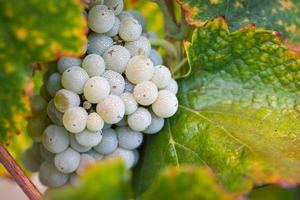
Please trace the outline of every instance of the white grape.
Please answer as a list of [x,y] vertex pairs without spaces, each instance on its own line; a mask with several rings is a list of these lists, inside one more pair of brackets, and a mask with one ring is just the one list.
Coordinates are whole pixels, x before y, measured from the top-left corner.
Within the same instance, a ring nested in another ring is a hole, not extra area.
[[133,94],[136,101],[140,104],[146,106],[151,105],[156,99],[158,95],[158,90],[155,84],[150,81],[144,81],[137,84],[134,89],[134,93]]
[[137,40],[141,35],[142,31],[142,27],[137,20],[133,18],[128,17],[123,19],[122,18],[119,30],[119,35],[124,41],[129,42]]
[[32,172],[37,172],[39,170],[42,160],[41,156],[40,155],[39,147],[39,143],[34,143],[27,149],[26,149],[22,156],[22,161],[26,169]]
[[178,86],[177,82],[173,79],[172,78],[169,84],[169,85],[164,88],[163,89],[163,90],[167,90],[171,92],[176,95],[178,91]]
[[74,133],[78,133],[82,131],[86,128],[86,125],[88,114],[84,108],[80,107],[74,107],[69,109],[64,113],[63,118],[63,122],[64,126],[69,132]]
[[104,122],[102,118],[95,112],[93,112],[89,114],[87,120],[87,129],[91,131],[99,131],[103,128],[104,124]]
[[110,90],[111,94],[115,95],[119,95],[122,94],[125,88],[125,81],[123,77],[120,73],[111,70],[107,70],[109,71],[104,72],[103,77],[108,81],[110,86]]
[[118,16],[118,17],[121,21],[126,18],[131,18],[134,16],[128,11],[122,11]]
[[147,128],[151,123],[151,116],[150,112],[146,109],[142,107],[139,107],[134,113],[128,116],[128,124],[130,128],[136,131],[143,131],[147,129]]
[[64,151],[60,153],[55,155],[54,162],[55,166],[57,169],[59,171],[66,174],[74,172],[78,168],[80,161],[80,154],[76,151],[71,148],[69,148]]
[[40,141],[41,139],[41,137],[45,129],[50,123],[50,122],[46,115],[44,114],[38,114],[40,115],[35,115],[31,118],[28,120],[27,129],[28,135],[35,141]]
[[36,95],[32,97],[31,102],[31,106],[32,112],[37,113],[39,113],[45,110],[47,106],[47,102],[46,101],[43,97],[39,95]]
[[114,129],[109,128],[104,130],[103,131],[103,135],[102,139],[100,143],[94,147],[94,150],[101,154],[102,154],[106,155],[111,153],[116,150],[117,146],[118,146],[118,142],[116,133]]
[[64,88],[74,92],[78,94],[82,94],[83,92],[84,85],[89,78],[89,77],[85,70],[80,67],[75,66],[68,69],[63,73],[62,78],[62,84]]
[[100,131],[93,132],[86,129],[86,130],[83,131],[79,133],[75,134],[75,138],[78,143],[83,146],[89,147],[93,147],[97,145],[101,142],[102,138],[102,132]]
[[112,127],[112,124],[110,124],[104,123],[104,125],[102,129],[103,130],[108,129]]
[[174,115],[176,112],[178,108],[178,101],[175,95],[169,91],[167,90],[161,90],[160,92],[159,90],[158,96],[156,100],[152,105],[152,109],[155,114],[160,117],[164,118],[168,118]]
[[64,57],[60,57],[57,63],[57,68],[60,74],[61,72],[61,75],[64,71],[71,67],[76,66],[80,66],[82,62],[80,58],[70,57],[66,57],[62,56]]
[[134,89],[135,86],[130,82],[129,83],[128,79],[125,79],[125,87],[124,92],[126,92],[133,93]]
[[124,47],[120,45],[115,45],[107,49],[103,55],[103,58],[106,64],[106,66],[108,70],[112,70],[119,73],[123,73],[125,71],[126,67],[127,64],[131,56],[128,50]]
[[170,82],[172,77],[170,70],[166,67],[162,65],[158,65],[154,67],[154,72],[153,76],[151,80],[159,89],[163,88],[169,85]]
[[118,34],[121,22],[119,18],[117,17],[116,16],[115,21],[113,27],[107,32],[104,34],[110,37],[113,37],[117,35]]
[[75,174],[71,174],[73,175],[70,175],[69,182],[73,187],[75,187],[79,188],[81,185],[81,181],[79,176]]
[[93,150],[91,150],[85,153],[91,156],[97,161],[102,160],[104,157],[104,155],[103,155],[92,149]]
[[75,107],[80,105],[80,97],[75,93],[71,91],[64,89],[60,89],[56,94],[54,98],[54,103],[58,111],[63,112],[64,112],[70,108]]
[[113,45],[113,39],[105,35],[94,33],[90,33],[88,37],[88,46],[87,50],[88,54],[97,54],[101,56],[107,49]]
[[157,65],[162,65],[163,61],[163,60],[160,54],[155,49],[151,49],[149,57],[153,63],[155,67]]
[[134,158],[134,162],[133,166],[134,166],[138,163],[140,156],[138,150],[134,149],[136,150],[133,150],[134,156],[135,160]]
[[93,7],[92,7],[89,12],[88,15],[88,22],[89,28],[91,28],[94,32],[99,33],[104,33],[108,31],[112,28],[115,21],[115,16],[113,11],[106,6],[104,5],[97,5]]
[[132,57],[133,56],[140,55],[144,55],[148,57],[150,55],[151,47],[150,41],[146,38],[146,37],[142,36],[141,37],[134,41],[128,42],[125,43],[124,47],[128,49]]
[[144,133],[149,134],[153,134],[157,133],[163,128],[164,124],[164,118],[159,117],[155,115],[155,114],[151,112],[151,116],[152,118],[151,123],[145,131],[143,131]]
[[127,11],[139,22],[139,25],[140,23],[143,29],[143,31],[146,27],[146,20],[144,16],[139,12],[135,10],[131,10]]
[[132,93],[126,92],[122,94],[121,93],[120,97],[123,101],[125,106],[125,114],[128,115],[133,114],[131,113],[135,112],[138,107],[138,105]]
[[56,72],[56,73],[51,74],[48,79],[46,85],[47,90],[49,94],[53,97],[58,90],[62,88],[61,82],[61,78],[62,78],[60,74]]
[[137,84],[143,81],[147,81],[151,79],[153,75],[154,71],[154,67],[153,64],[150,59],[145,56],[139,55],[141,56],[135,56],[130,59],[127,65],[126,71],[125,71],[127,79],[132,83]]
[[127,127],[117,127],[116,130],[118,141],[119,146],[126,149],[132,150],[137,148],[142,144],[143,138],[143,134],[140,132],[134,131],[131,129]]
[[80,176],[83,175],[84,171],[90,166],[96,163],[96,161],[93,157],[88,154],[81,154],[80,163],[78,169],[76,170],[76,174]]
[[46,149],[52,153],[58,153],[62,152],[67,149],[67,148],[69,145],[69,136],[67,131],[62,127],[55,125],[49,125],[45,130],[43,134],[42,141],[43,144]]
[[90,54],[86,56],[83,60],[82,65],[82,67],[87,73],[90,77],[97,76],[99,76],[104,73],[105,69],[105,63],[102,57],[97,54],[93,53],[95,54]]
[[115,125],[120,127],[125,126],[129,125],[128,124],[127,122],[127,118],[125,115],[122,119],[122,120],[115,124]]
[[121,13],[123,9],[124,5],[123,0],[105,0],[104,3],[108,8],[112,9],[115,15],[117,15]]
[[92,103],[98,103],[105,99],[109,94],[110,92],[110,84],[105,78],[97,76],[95,76],[86,81],[83,91],[84,91],[84,95],[87,100]]
[[55,100],[51,100],[48,104],[47,109],[47,114],[51,121],[56,124],[59,125],[63,125],[63,113],[59,112],[56,107],[54,101]]
[[104,0],[89,0],[89,9],[90,9],[95,6],[98,5],[102,5],[104,2]]
[[75,137],[75,135],[70,135],[70,146],[75,150],[78,152],[83,153],[83,152],[87,152],[93,147],[85,146],[84,146],[78,143]]
[[113,95],[109,95],[106,99],[99,103],[97,105],[96,109],[98,114],[101,116],[105,123],[114,124],[120,121],[123,117],[125,113],[125,106],[121,98],[117,96]]
[[66,183],[67,183],[69,176],[66,174],[62,173],[56,169],[56,168],[53,162],[51,161],[44,161],[40,168],[39,175],[39,179],[42,184],[49,187],[58,187],[62,186]]
[[135,156],[134,151],[121,148],[117,148],[114,152],[105,157],[106,160],[118,159],[122,159],[123,160],[125,165],[128,169],[132,167],[135,163]]
[[41,158],[45,161],[52,161],[54,158],[55,154],[52,153],[46,149],[42,143],[39,145],[40,149],[40,154]]

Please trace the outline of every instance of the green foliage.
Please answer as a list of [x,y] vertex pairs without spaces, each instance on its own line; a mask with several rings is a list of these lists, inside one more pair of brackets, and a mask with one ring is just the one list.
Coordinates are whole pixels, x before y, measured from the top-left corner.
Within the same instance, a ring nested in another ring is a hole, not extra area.
[[55,59],[58,55],[65,54],[80,55],[86,41],[85,37],[86,25],[82,12],[83,8],[77,0],[71,0],[63,1],[55,0],[51,1],[31,0],[27,1],[21,0],[12,0],[10,1],[1,1],[0,6],[0,66],[1,70],[0,79],[1,90],[0,95],[0,143],[7,142],[12,132],[16,132],[20,122],[24,118],[27,111],[29,102],[28,96],[31,92],[32,88],[26,86],[31,72],[31,63],[38,61],[49,61]]
[[152,183],[159,170],[169,165],[180,166],[184,164],[195,164],[207,166],[211,169],[225,188],[230,191],[240,193],[248,192],[254,184],[269,183],[298,183],[300,175],[300,150],[299,141],[300,137],[299,102],[300,73],[299,68],[300,59],[295,53],[287,49],[276,35],[269,31],[262,30],[249,26],[234,32],[230,33],[223,18],[218,18],[197,29],[194,33],[192,42],[185,45],[189,61],[193,71],[191,76],[179,82],[180,90],[178,94],[179,102],[179,111],[175,116],[167,121],[164,129],[159,135],[148,137],[144,152],[141,156],[142,160],[135,181],[135,189],[140,195]]
[[179,2],[186,11],[186,18],[189,23],[193,25],[201,26],[208,20],[221,16],[225,16],[232,31],[235,30],[247,24],[252,23],[259,27],[263,27],[269,29],[273,29],[282,33],[284,37],[294,42],[300,42],[300,20],[299,16],[300,12],[300,2],[296,0],[234,0],[230,1],[224,0],[179,0]]
[[130,199],[130,190],[129,185],[130,173],[119,160],[116,161],[109,161],[102,163],[101,162],[93,166],[87,170],[84,176],[81,180],[81,184],[79,188],[70,187],[59,189],[55,189],[49,192],[48,196],[46,196],[46,200],[84,200],[93,200],[98,199],[113,200]]

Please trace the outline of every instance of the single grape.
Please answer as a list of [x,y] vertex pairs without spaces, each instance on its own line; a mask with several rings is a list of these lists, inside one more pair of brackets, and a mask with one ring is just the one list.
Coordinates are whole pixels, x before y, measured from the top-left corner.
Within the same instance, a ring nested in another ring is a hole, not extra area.
[[106,6],[104,5],[95,5],[97,6],[92,7],[89,12],[88,15],[88,24],[90,29],[97,33],[104,33],[108,31],[112,28],[115,21],[115,16],[113,11]]
[[58,187],[62,186],[66,183],[67,183],[69,176],[66,174],[59,172],[52,161],[44,161],[40,168],[39,175],[39,179],[42,184],[49,187]]
[[86,130],[83,131],[79,133],[75,134],[75,138],[78,143],[83,146],[89,147],[93,147],[97,145],[101,142],[102,138],[102,131],[100,131],[92,132],[86,129]]
[[48,103],[47,110],[47,114],[51,121],[56,124],[59,125],[63,125],[63,113],[59,112],[56,107],[53,99]]
[[118,34],[121,22],[119,18],[117,16],[115,19],[115,22],[112,28],[107,32],[104,34],[110,37],[113,37],[117,35]]
[[104,155],[103,155],[92,149],[93,150],[91,150],[85,153],[91,156],[97,161],[102,160],[104,157]]
[[97,76],[95,76],[86,81],[83,91],[84,91],[84,95],[87,100],[92,103],[98,103],[102,101],[109,95],[110,91],[110,83],[105,78]]
[[176,112],[178,108],[178,101],[175,95],[169,91],[167,90],[161,90],[158,92],[158,96],[156,100],[152,105],[152,109],[155,114],[160,117],[164,118],[168,118],[174,115]]
[[117,127],[116,130],[118,141],[119,146],[126,149],[132,150],[137,148],[142,144],[143,138],[143,134],[140,132],[134,131],[131,129],[127,127]]
[[163,90],[167,90],[171,92],[175,95],[177,94],[178,90],[178,86],[177,82],[173,79],[172,78],[169,84],[169,85],[164,88],[163,89]]
[[153,63],[155,67],[157,65],[162,65],[163,61],[162,57],[161,56],[158,51],[154,50],[156,49],[151,49],[149,57]]
[[153,64],[150,59],[145,56],[139,55],[141,56],[135,56],[130,59],[127,65],[127,67],[125,73],[128,80],[132,83],[137,84],[143,81],[147,81],[151,79],[154,73],[154,68]]
[[91,150],[92,147],[86,146],[84,146],[78,143],[75,137],[75,135],[70,135],[70,145],[72,148],[78,152],[82,153],[87,152],[90,150]]
[[104,125],[102,129],[103,130],[107,129],[112,127],[112,124],[110,124],[104,123]]
[[54,159],[55,155],[55,154],[52,153],[46,149],[42,143],[41,142],[39,146],[40,148],[40,155],[42,159],[42,160],[47,161],[52,161]]
[[170,70],[166,67],[162,65],[158,65],[154,67],[154,72],[153,76],[151,80],[159,89],[163,88],[169,85],[172,77]]
[[103,135],[102,139],[100,143],[94,147],[94,150],[101,154],[102,154],[106,155],[111,153],[116,150],[117,146],[118,146],[118,142],[116,133],[114,129],[109,128],[104,130],[103,131]]
[[31,100],[31,109],[33,113],[39,113],[45,110],[46,110],[47,104],[46,100],[41,96],[40,95],[36,95],[32,97]]
[[125,88],[124,92],[126,92],[133,93],[134,89],[135,86],[130,82],[127,80],[129,79],[125,79]]
[[107,49],[113,45],[113,39],[105,35],[94,33],[90,33],[88,37],[88,46],[87,50],[88,54],[97,54],[101,56]]
[[121,148],[117,148],[114,152],[105,157],[106,160],[118,159],[122,159],[123,160],[125,165],[128,169],[132,167],[133,167],[136,158],[135,157],[134,151],[130,150],[128,150]]
[[49,125],[45,130],[43,134],[42,141],[43,144],[46,149],[52,153],[56,153],[55,154],[62,152],[67,149],[67,148],[69,145],[69,136],[67,131],[62,127],[55,125]]
[[60,57],[57,63],[57,68],[59,72],[59,73],[63,74],[62,73],[69,68],[73,67],[74,66],[80,66],[82,62],[80,58],[70,57],[66,57],[62,56],[64,57]]
[[76,151],[71,148],[69,148],[64,151],[56,155],[54,159],[54,163],[57,170],[63,173],[68,174],[74,172],[78,168],[80,161],[80,154]]
[[127,126],[128,125],[127,120],[126,114],[122,119],[122,120],[115,124],[115,125],[120,127]]
[[133,94],[136,101],[141,105],[147,106],[152,104],[156,99],[158,95],[158,90],[155,84],[150,81],[144,81],[137,84],[134,89],[134,93]]
[[107,49],[103,55],[103,58],[106,64],[107,69],[109,70],[113,70],[114,71],[122,74],[125,70],[128,62],[130,58],[131,57],[129,51],[124,47],[119,45],[115,45]]
[[61,75],[59,73],[55,72],[56,73],[51,74],[47,81],[46,86],[48,93],[53,97],[58,90],[62,88],[61,81]]
[[141,35],[142,31],[142,27],[137,20],[133,18],[128,17],[123,19],[122,18],[119,30],[119,35],[124,41],[129,42],[137,40]]
[[132,93],[126,92],[122,94],[121,93],[120,97],[123,101],[125,106],[125,114],[128,115],[133,114],[131,113],[135,112],[138,107],[138,105]]
[[140,23],[143,29],[144,31],[146,28],[146,26],[147,22],[144,16],[139,12],[135,10],[130,10],[128,11],[133,17],[134,18]]
[[155,114],[151,112],[151,119],[152,117],[151,123],[145,131],[143,131],[144,133],[149,134],[153,134],[157,133],[163,128],[164,124],[164,118],[159,117],[155,115]]
[[73,175],[70,175],[69,182],[73,187],[75,187],[79,188],[81,185],[81,181],[79,176],[75,174],[71,174]]
[[120,20],[121,21],[126,18],[131,18],[134,16],[132,15],[131,14],[129,11],[122,11],[118,16],[118,17]]
[[151,47],[150,41],[146,38],[147,37],[142,36],[137,39],[138,40],[127,42],[125,43],[124,47],[128,49],[132,57],[133,56],[140,55],[144,55],[148,57],[150,55]]
[[84,109],[81,107],[74,107],[69,109],[64,113],[63,118],[63,122],[64,126],[69,132],[74,133],[79,133],[83,131],[86,127],[86,125],[88,114],[85,109]]
[[112,9],[115,15],[119,15],[122,11],[124,6],[123,0],[104,0],[104,3],[108,8]]
[[97,54],[93,53],[88,55],[84,58],[82,63],[82,67],[87,73],[90,77],[97,76],[99,76],[103,74],[105,70],[105,63],[102,57]]
[[81,154],[80,163],[78,169],[76,170],[76,174],[80,176],[83,175],[84,171],[90,166],[96,163],[96,161],[93,157],[88,154]]
[[42,162],[42,160],[39,149],[39,143],[34,143],[27,149],[26,149],[22,156],[22,161],[26,169],[32,172],[37,172],[39,169]]
[[105,0],[89,0],[89,9],[90,9],[95,6],[98,5],[103,5],[104,1]]
[[139,107],[134,113],[128,116],[128,124],[130,128],[136,131],[143,131],[147,129],[147,128],[151,123],[151,116],[150,112],[146,109],[142,107]]
[[96,112],[93,112],[89,114],[87,120],[87,129],[90,131],[101,131],[101,129],[102,129],[104,125],[104,121],[103,120]]
[[140,156],[138,150],[134,149],[136,150],[133,150],[134,156],[135,160],[134,158],[134,162],[133,166],[134,166],[138,163]]
[[41,138],[45,129],[50,123],[50,121],[45,114],[38,114],[40,115],[35,115],[30,119],[28,120],[27,131],[28,135],[35,141],[41,142]]
[[60,89],[56,94],[54,98],[54,102],[55,106],[56,107],[58,111],[63,112],[67,111],[69,108],[76,107],[80,105],[80,97],[75,93],[69,90],[64,89]]
[[80,67],[76,66],[75,66],[68,69],[63,73],[61,81],[64,88],[68,90],[72,91],[78,94],[82,94],[83,93],[83,89],[86,82],[89,78],[89,77],[85,70]]
[[119,122],[123,117],[125,113],[125,106],[121,98],[117,96],[113,95],[109,95],[106,99],[99,103],[98,103],[96,108],[98,113],[104,121],[105,123],[114,124]]
[[106,70],[108,71],[104,72],[103,76],[108,82],[110,86],[110,90],[111,94],[115,95],[119,95],[123,93],[125,88],[125,81],[123,77],[120,73],[110,70]]

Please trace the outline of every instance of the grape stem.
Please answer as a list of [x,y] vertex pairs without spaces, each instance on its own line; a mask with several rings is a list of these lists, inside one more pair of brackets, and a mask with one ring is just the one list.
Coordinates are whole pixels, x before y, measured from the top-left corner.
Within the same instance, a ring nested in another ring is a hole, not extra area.
[[162,39],[149,39],[149,40],[151,44],[151,45],[155,46],[162,47],[166,50],[167,54],[173,57],[173,58],[177,58],[177,50],[175,45],[174,45],[170,42],[166,40]]
[[21,188],[26,195],[27,195],[30,200],[41,200],[42,196],[38,189],[36,187],[26,175],[24,172],[11,155],[3,145],[0,145],[0,161],[16,182]]

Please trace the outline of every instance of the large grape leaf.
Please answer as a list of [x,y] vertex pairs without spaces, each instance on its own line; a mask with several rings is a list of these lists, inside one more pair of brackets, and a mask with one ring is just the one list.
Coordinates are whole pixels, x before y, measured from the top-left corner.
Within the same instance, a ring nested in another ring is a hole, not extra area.
[[176,167],[170,167],[162,171],[155,181],[153,185],[139,198],[142,200],[162,199],[183,200],[192,200],[196,199],[213,200],[230,200],[236,199],[236,196],[227,193],[219,186],[217,182],[214,178],[210,170],[204,167],[186,166],[182,166],[178,168]]
[[281,183],[292,184],[300,182],[300,119],[299,115],[300,103],[299,93],[300,81],[300,59],[297,54],[284,46],[274,32],[262,30],[249,25],[235,32],[230,32],[224,19],[220,17],[195,30],[191,43],[186,44],[188,59],[193,71],[191,76],[179,82],[179,110],[175,116],[166,121],[166,125],[161,133],[147,138],[141,163],[134,182],[137,193],[142,193],[149,186],[160,169],[168,165],[178,166],[189,163],[208,166],[215,174],[222,185],[229,191],[240,193],[247,191],[255,184],[272,183]]
[[274,29],[280,32],[287,38],[294,42],[300,42],[300,2],[297,0],[230,0],[232,1],[224,0],[177,0],[182,6],[186,12],[186,20],[191,24],[199,26],[203,25],[208,20],[220,16],[225,16],[232,31],[244,25],[250,23],[254,23],[256,26],[270,29]]
[[59,55],[63,54],[74,55],[80,55],[86,42],[85,31],[86,33],[86,23],[82,13],[83,7],[78,0],[69,0],[65,1],[55,0],[10,0],[10,1],[0,1],[0,67],[1,71],[0,76],[0,143],[6,142],[9,138],[12,132],[16,132],[19,120],[24,117],[24,113],[28,110],[24,103],[29,102],[26,91],[24,89],[30,75],[31,68],[30,64],[35,61],[47,61],[55,59]]

